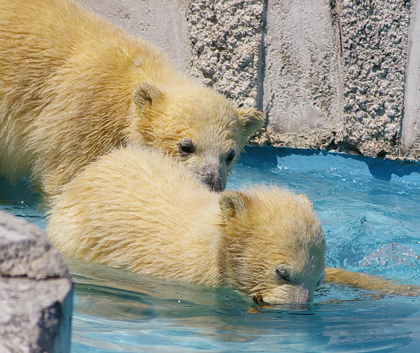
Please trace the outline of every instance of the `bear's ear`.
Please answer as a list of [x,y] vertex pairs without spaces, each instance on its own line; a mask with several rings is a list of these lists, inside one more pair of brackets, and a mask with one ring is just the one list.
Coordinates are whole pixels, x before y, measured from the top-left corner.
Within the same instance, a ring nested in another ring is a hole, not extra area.
[[249,197],[246,195],[238,191],[225,191],[220,194],[219,204],[222,212],[223,217],[227,220],[231,218],[237,217],[239,213],[243,212],[246,206],[249,201]]
[[134,96],[134,100],[138,107],[142,110],[146,107],[154,104],[159,100],[161,99],[162,95],[162,93],[155,87],[147,83],[144,82],[139,84],[135,87],[133,94]]
[[237,108],[236,112],[237,112],[238,121],[245,134],[245,138],[248,138],[250,136],[263,126],[265,118],[263,113],[253,108]]

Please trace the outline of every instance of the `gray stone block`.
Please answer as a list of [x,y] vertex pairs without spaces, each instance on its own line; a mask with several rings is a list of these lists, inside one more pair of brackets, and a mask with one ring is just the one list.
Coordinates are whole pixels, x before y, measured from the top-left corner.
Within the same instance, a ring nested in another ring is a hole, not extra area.
[[316,148],[328,146],[342,126],[342,69],[339,49],[339,38],[332,20],[330,2],[323,0],[296,0],[292,1],[269,1],[267,13],[267,28],[265,40],[265,72],[263,88],[264,92],[264,111],[268,118],[268,126],[271,144],[295,147],[311,147]]
[[356,149],[364,155],[375,157],[389,157],[394,158],[398,156],[401,136],[401,128],[404,117],[404,101],[409,25],[412,14],[411,1],[393,0],[368,2],[364,1],[337,1],[338,11],[341,23],[343,52],[344,112],[342,141]]
[[400,156],[412,159],[420,159],[420,47],[419,43],[420,39],[420,0],[413,1],[416,9],[412,11],[414,14],[411,20],[408,34],[407,67],[405,91],[404,117],[402,127]]
[[0,306],[1,310],[0,321],[0,352],[4,353],[33,352],[44,352],[65,353],[70,352],[70,343],[72,304],[73,293],[71,280],[66,263],[59,253],[51,244],[42,230],[22,219],[0,211]]
[[264,64],[264,47],[263,37],[265,25],[266,2],[259,0],[225,0],[221,1],[207,0],[189,0],[185,15],[188,22],[189,45],[191,49],[191,55],[188,70],[203,82],[237,103],[245,106],[258,107],[262,110],[262,79]]

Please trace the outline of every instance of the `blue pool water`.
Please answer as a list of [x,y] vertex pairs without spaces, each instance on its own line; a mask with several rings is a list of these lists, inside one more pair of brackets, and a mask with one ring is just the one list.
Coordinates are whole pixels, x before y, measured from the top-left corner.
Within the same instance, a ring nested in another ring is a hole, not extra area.
[[[383,296],[361,290],[325,284],[316,292],[314,306],[308,311],[294,311],[287,307],[256,310],[252,315],[247,310],[255,306],[228,288],[217,288],[166,281],[133,274],[96,265],[71,261],[70,265],[75,284],[75,310],[73,320],[72,353],[113,352],[420,352],[420,298]],[[326,261],[328,266],[375,274],[408,283],[420,285],[420,164],[400,163],[314,151],[268,148],[247,148],[228,183],[228,189],[241,188],[258,183],[275,184],[309,196],[322,222],[328,248]],[[23,182],[13,189],[4,179],[0,184],[0,208],[44,227],[43,209],[36,205],[38,201]]]

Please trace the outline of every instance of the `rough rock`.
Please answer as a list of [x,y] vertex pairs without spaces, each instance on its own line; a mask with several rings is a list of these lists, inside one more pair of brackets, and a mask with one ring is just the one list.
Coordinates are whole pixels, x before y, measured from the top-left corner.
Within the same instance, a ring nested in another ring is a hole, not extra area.
[[0,352],[4,353],[33,352],[55,352],[63,353],[70,352],[70,343],[72,304],[72,284],[66,263],[59,253],[51,244],[42,230],[22,219],[0,211],[0,306],[2,310],[0,317]]
[[404,113],[401,136],[401,142],[400,157],[405,157],[409,159],[420,159],[420,91],[419,87],[420,77],[420,47],[418,43],[420,36],[420,0],[412,1],[415,8],[412,11],[413,15],[411,19],[408,34],[409,38],[408,43],[406,71],[405,101],[404,108]]
[[262,85],[261,77],[263,73],[264,57],[263,38],[265,23],[266,2],[259,0],[199,0],[195,1],[189,1],[186,12],[186,19],[188,24],[189,42],[191,53],[189,65],[189,71],[207,85],[215,89],[238,104],[261,108],[262,100]]
[[344,112],[342,141],[352,146],[364,155],[375,157],[398,157],[401,134],[401,128],[404,115],[404,99],[409,25],[411,17],[411,1],[390,0],[388,1],[342,1],[341,9],[337,8],[341,22],[344,71]]

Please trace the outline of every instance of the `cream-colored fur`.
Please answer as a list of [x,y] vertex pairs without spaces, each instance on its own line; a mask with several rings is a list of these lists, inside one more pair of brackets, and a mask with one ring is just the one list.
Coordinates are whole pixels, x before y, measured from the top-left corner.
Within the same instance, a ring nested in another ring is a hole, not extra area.
[[145,41],[134,38],[68,0],[0,0],[0,174],[13,179],[24,173],[30,173],[48,195],[53,195],[92,161],[116,147],[131,145],[148,145],[180,159],[204,184],[215,190],[221,190],[225,187],[228,174],[248,137],[263,124],[263,115],[253,109],[236,108],[226,99],[219,94],[191,80],[174,68],[160,50]]
[[[158,277],[214,285],[230,285],[260,304],[291,303],[311,303],[314,291],[324,278],[325,242],[320,224],[308,198],[274,187],[259,187],[244,191],[226,191],[220,194],[213,193],[196,180],[180,163],[154,150],[126,148],[114,151],[88,166],[83,172],[64,187],[64,193],[53,198],[47,229],[47,234],[64,255]],[[325,281],[393,294],[420,295],[419,287],[400,285],[380,278],[339,269],[325,268]]]
[[273,187],[260,187],[241,192],[228,191],[218,194],[210,191],[200,183],[178,162],[154,150],[125,148],[112,152],[89,165],[84,171],[65,186],[62,193],[54,198],[46,233],[64,255],[158,277],[214,285],[229,285],[260,303],[307,303],[312,301],[314,290],[323,279],[325,243],[321,227],[310,202],[306,197]]
[[420,287],[413,285],[396,283],[393,281],[371,275],[346,270],[338,268],[325,268],[325,277],[324,281],[327,283],[331,283],[348,286],[360,288],[372,291],[377,291],[386,294],[391,294],[411,296],[420,296]]

